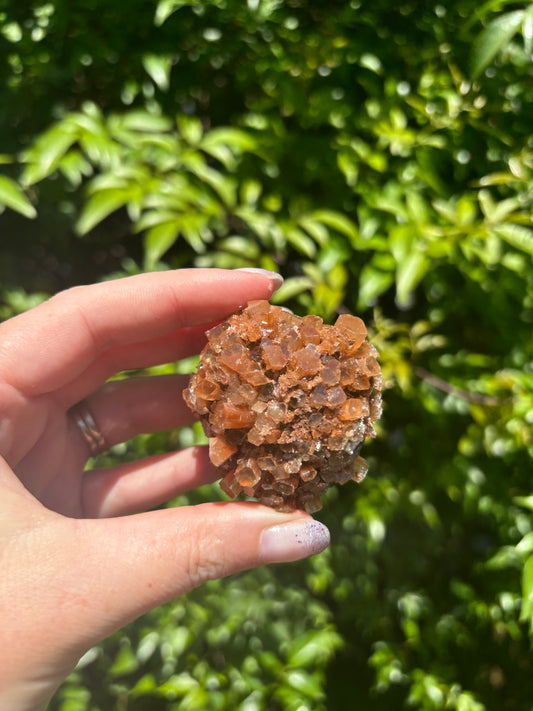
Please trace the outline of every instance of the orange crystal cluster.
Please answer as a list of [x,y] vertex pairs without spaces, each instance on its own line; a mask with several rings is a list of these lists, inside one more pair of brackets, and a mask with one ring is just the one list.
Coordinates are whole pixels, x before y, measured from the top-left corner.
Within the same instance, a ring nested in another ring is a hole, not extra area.
[[242,493],[280,510],[304,509],[313,513],[321,508],[320,496],[332,485],[350,480],[361,481],[369,468],[359,453],[366,437],[375,437],[373,424],[381,415],[381,374],[376,349],[366,341],[367,330],[362,320],[349,314],[340,315],[334,325],[325,325],[320,317],[311,315],[301,318],[266,301],[256,301],[207,332],[208,343],[201,354],[200,363],[184,393],[185,402],[200,418],[209,441],[210,459],[222,472],[221,488],[232,498]]

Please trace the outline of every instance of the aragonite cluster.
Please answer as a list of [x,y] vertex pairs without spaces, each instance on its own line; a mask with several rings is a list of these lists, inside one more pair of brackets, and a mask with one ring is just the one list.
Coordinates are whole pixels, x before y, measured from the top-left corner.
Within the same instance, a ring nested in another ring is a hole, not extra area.
[[340,315],[334,325],[325,325],[320,317],[312,315],[299,317],[266,301],[256,301],[207,332],[208,343],[202,352],[199,365],[184,393],[185,402],[200,418],[209,441],[210,459],[222,474],[221,487],[232,498],[243,493],[279,510],[303,509],[311,513],[321,509],[320,496],[331,486],[353,480],[362,481],[369,466],[359,454],[366,437],[375,437],[374,423],[381,415],[381,376],[376,349],[366,341],[367,331],[362,319],[346,314]]

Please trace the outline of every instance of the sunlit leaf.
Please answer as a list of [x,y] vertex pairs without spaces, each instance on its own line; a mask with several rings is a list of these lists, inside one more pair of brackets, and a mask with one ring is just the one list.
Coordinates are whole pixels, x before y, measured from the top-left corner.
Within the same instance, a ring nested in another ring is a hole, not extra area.
[[356,245],[359,235],[357,227],[354,222],[344,215],[338,212],[331,210],[322,209],[320,210],[316,210],[310,215],[316,220],[344,235],[348,237],[353,245]]
[[287,677],[288,685],[293,688],[304,694],[308,697],[315,700],[320,697],[321,689],[319,681],[313,674],[304,672],[299,670],[288,672]]
[[521,225],[507,223],[505,224],[501,224],[494,228],[494,231],[510,245],[533,256],[533,229],[530,229]]
[[395,275],[394,271],[383,271],[374,267],[372,262],[364,267],[361,272],[359,286],[359,298],[358,303],[360,308],[364,309],[372,305],[379,296],[390,288],[390,286],[394,283]]
[[192,4],[186,0],[160,0],[157,6],[155,14],[155,22],[156,26],[160,26],[175,12],[182,7]]
[[224,203],[229,206],[233,206],[236,201],[236,186],[234,181],[229,177],[202,162],[197,162],[192,168],[192,172],[215,191]]
[[109,188],[111,189],[102,190],[91,196],[85,205],[79,218],[76,224],[76,230],[79,235],[85,235],[112,213],[122,207],[127,203],[130,196],[128,192],[118,188]]
[[525,12],[522,27],[522,33],[524,40],[524,48],[527,56],[531,58],[533,54],[533,6],[530,6]]
[[129,111],[120,117],[121,123],[124,127],[130,130],[146,132],[162,132],[169,131],[172,127],[172,123],[168,117],[156,115],[148,112],[139,110],[137,111]]
[[174,221],[179,218],[179,213],[173,210],[157,209],[152,210],[146,210],[142,215],[135,223],[134,227],[136,232],[147,230],[162,223]]
[[228,127],[220,127],[212,129],[205,134],[200,144],[201,148],[209,152],[214,150],[218,145],[225,145],[233,149],[241,151],[253,151],[257,146],[257,141],[250,133],[236,128]]
[[494,58],[518,31],[524,19],[524,10],[517,10],[497,17],[476,37],[472,46],[470,61],[472,77],[477,77],[487,68]]
[[69,181],[73,185],[80,185],[84,179],[90,176],[93,169],[91,164],[80,151],[73,149],[68,152],[61,160],[58,165],[58,168],[61,172]]
[[522,606],[520,616],[521,620],[529,622],[531,630],[533,631],[533,555],[529,556],[524,565],[522,573]]
[[250,260],[254,261],[258,259],[260,252],[258,244],[245,237],[236,235],[224,239],[219,242],[220,249]]
[[132,673],[138,668],[139,663],[134,653],[129,644],[124,643],[118,653],[110,670],[110,674],[114,676],[121,676]]
[[288,243],[292,245],[298,252],[312,259],[316,254],[316,244],[302,231],[295,227],[291,227],[284,230],[285,235]]
[[169,79],[172,66],[172,56],[165,55],[145,54],[142,59],[143,67],[156,84],[162,91],[166,91],[169,86]]
[[409,304],[411,294],[426,273],[430,263],[425,254],[420,249],[415,249],[399,263],[397,270],[396,283],[397,299],[400,306],[405,306]]
[[342,646],[342,641],[339,635],[331,626],[327,628],[319,631],[313,630],[302,636],[292,642],[287,653],[287,660],[290,665],[294,667],[305,667],[310,665],[314,665],[320,660],[326,660],[332,652]]
[[243,183],[241,190],[241,198],[243,202],[249,205],[255,205],[259,199],[262,193],[262,186],[260,182],[256,180],[248,180]]
[[29,218],[34,218],[38,215],[36,210],[17,183],[6,176],[0,175],[0,203],[17,212]]
[[22,174],[21,179],[22,184],[27,186],[32,185],[42,180],[53,173],[56,169],[60,160],[77,140],[77,135],[71,131],[65,130],[67,127],[56,126],[43,134],[32,148],[25,153],[25,161],[27,164]]
[[299,294],[312,288],[314,284],[310,278],[306,277],[290,277],[285,280],[283,284],[274,294],[271,298],[272,303],[279,304],[283,303],[293,298]]
[[359,165],[352,154],[346,153],[339,153],[337,157],[337,163],[339,168],[345,176],[346,181],[349,186],[354,186],[357,184],[359,176]]
[[181,114],[177,119],[177,123],[180,133],[189,144],[193,146],[200,144],[203,134],[203,129],[201,121],[197,117]]
[[147,231],[144,239],[145,255],[145,267],[148,271],[154,269],[159,260],[175,242],[178,236],[179,230],[179,222],[174,220],[156,225]]
[[320,220],[315,217],[304,215],[298,219],[298,224],[320,245],[324,245],[327,243],[329,236],[329,231],[326,225]]

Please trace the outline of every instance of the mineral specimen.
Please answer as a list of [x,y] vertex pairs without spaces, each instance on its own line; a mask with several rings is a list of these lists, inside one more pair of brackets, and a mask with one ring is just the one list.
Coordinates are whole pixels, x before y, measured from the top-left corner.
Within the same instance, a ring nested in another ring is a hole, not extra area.
[[336,483],[343,484],[349,480],[362,481],[369,467],[359,453],[366,437],[375,437],[373,423],[381,416],[381,376],[376,349],[366,341],[367,331],[362,319],[346,314],[339,315],[334,326],[324,324],[318,316],[299,317],[266,301],[256,301],[207,332],[208,343],[201,354],[200,363],[184,393],[185,402],[200,418],[209,441],[210,459],[223,475],[220,484],[224,492],[233,498],[242,493],[272,507],[286,511],[299,508],[313,513],[321,508],[320,495]]

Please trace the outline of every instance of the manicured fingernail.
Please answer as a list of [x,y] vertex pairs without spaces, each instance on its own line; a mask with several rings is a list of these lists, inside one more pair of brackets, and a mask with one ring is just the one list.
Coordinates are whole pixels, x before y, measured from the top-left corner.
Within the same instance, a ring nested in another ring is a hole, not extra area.
[[320,522],[302,518],[298,520],[268,528],[263,531],[260,540],[260,556],[263,563],[288,562],[297,560],[311,556],[321,552],[327,547],[330,541],[329,529]]
[[245,267],[236,269],[236,271],[243,271],[252,273],[261,274],[271,279],[274,285],[275,290],[279,289],[283,282],[283,278],[279,273],[260,268]]

